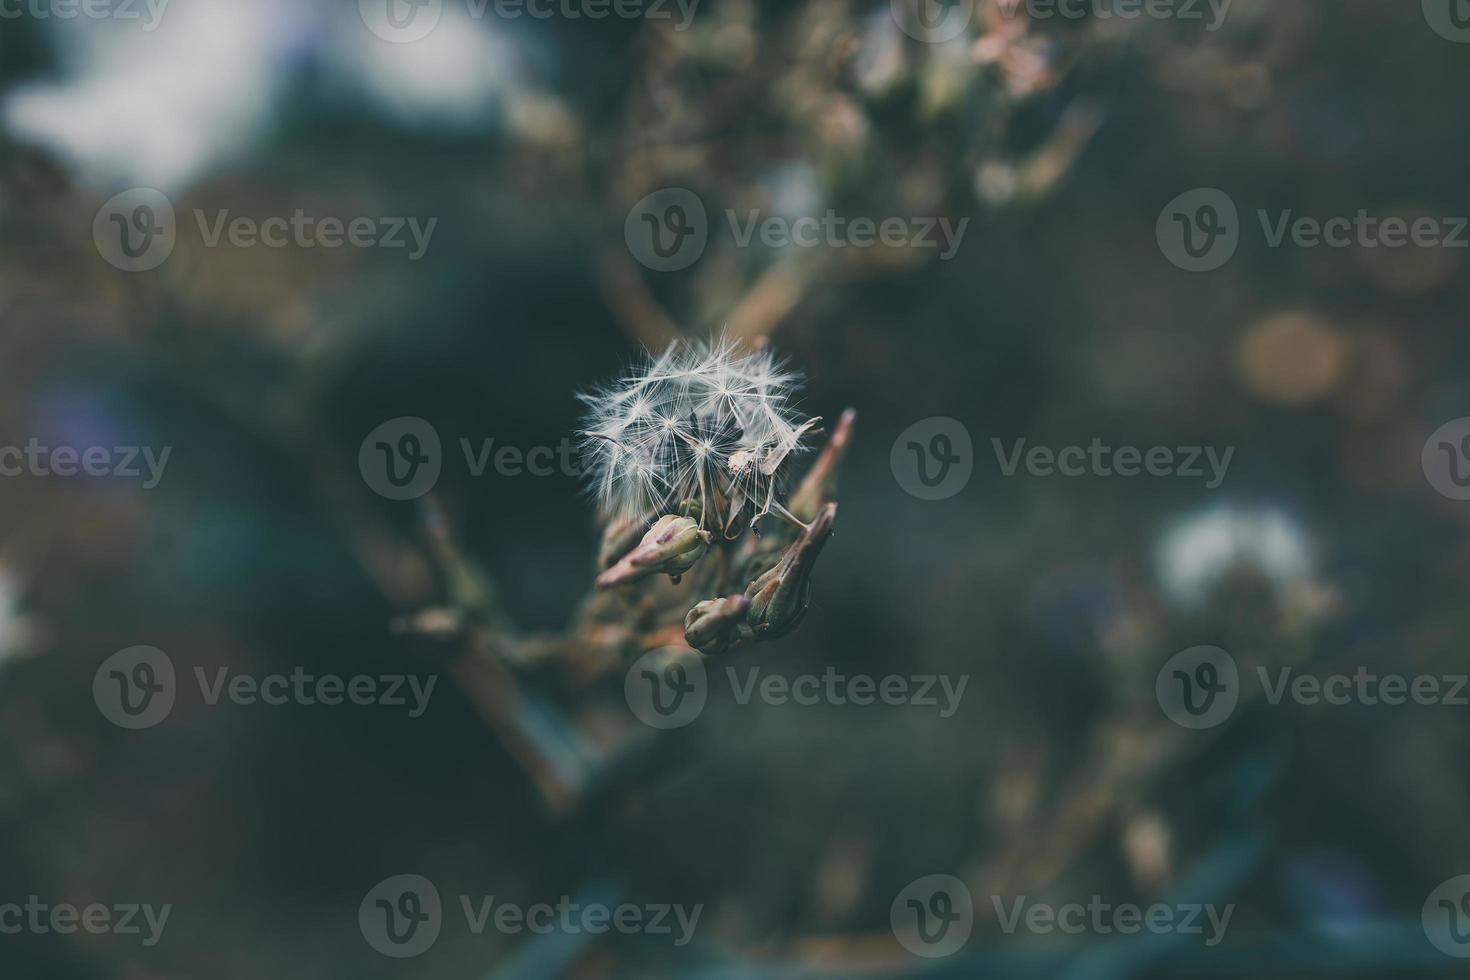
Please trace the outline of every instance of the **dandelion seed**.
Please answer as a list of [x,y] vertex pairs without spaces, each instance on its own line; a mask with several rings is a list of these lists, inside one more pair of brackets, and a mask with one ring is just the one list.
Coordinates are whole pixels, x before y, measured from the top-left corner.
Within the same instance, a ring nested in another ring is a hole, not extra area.
[[785,511],[778,499],[782,463],[805,447],[800,444],[817,420],[800,418],[790,405],[799,385],[799,375],[783,368],[768,349],[745,354],[726,338],[709,343],[675,342],[624,378],[580,397],[588,408],[581,446],[594,491],[607,514],[628,519],[650,519],[675,512],[691,500],[699,503],[701,526],[738,527],[746,509],[760,508],[750,519]]

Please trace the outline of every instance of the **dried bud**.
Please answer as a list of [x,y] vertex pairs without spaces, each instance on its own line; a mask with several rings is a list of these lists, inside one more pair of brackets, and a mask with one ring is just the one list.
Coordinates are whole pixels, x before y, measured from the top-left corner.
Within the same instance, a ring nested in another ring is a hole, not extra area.
[[773,639],[791,631],[799,624],[809,606],[812,584],[812,572],[817,558],[831,533],[837,507],[835,503],[827,503],[788,549],[778,564],[752,582],[746,590],[745,597],[751,601],[747,620],[758,639]]
[[668,573],[675,582],[704,555],[712,539],[709,533],[700,529],[694,519],[667,514],[655,522],[635,548],[597,578],[596,583],[599,588],[609,588],[629,583],[653,574]]
[[702,601],[695,605],[686,616],[684,626],[686,643],[705,654],[715,654],[724,652],[739,641],[750,603],[746,596],[737,594],[725,598]]
[[831,499],[835,493],[838,473],[851,440],[856,414],[850,407],[842,414],[827,443],[797,489],[790,497],[789,508],[800,520],[809,521],[816,517],[822,505]]

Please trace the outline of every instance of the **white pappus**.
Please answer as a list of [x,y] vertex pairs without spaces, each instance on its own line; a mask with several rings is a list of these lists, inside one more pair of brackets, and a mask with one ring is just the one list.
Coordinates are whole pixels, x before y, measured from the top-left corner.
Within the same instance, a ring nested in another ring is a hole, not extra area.
[[676,341],[657,356],[649,356],[622,379],[579,396],[588,408],[581,437],[585,464],[602,508],[612,516],[637,520],[678,512],[692,499],[700,505],[700,521],[734,538],[743,528],[742,519],[749,509],[752,523],[771,512],[794,521],[777,498],[783,463],[796,452],[818,419],[802,419],[791,404],[800,383],[799,375],[784,368],[767,348],[745,354],[726,338],[712,342]]

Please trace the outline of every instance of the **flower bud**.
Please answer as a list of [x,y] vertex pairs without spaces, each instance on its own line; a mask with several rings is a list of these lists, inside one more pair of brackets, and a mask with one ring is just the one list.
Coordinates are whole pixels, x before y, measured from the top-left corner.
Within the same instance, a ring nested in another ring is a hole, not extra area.
[[686,643],[705,654],[715,654],[723,652],[740,641],[750,602],[744,595],[737,595],[699,602],[687,614],[684,625]]
[[709,533],[701,530],[693,519],[674,515],[666,515],[654,523],[637,546],[625,555],[612,567],[598,577],[596,583],[599,588],[609,588],[629,583],[653,574],[667,573],[675,582],[704,555],[712,539]]
[[831,533],[837,507],[835,503],[827,503],[787,550],[779,563],[753,581],[746,589],[745,596],[750,602],[747,621],[758,639],[774,639],[789,632],[799,624],[809,606],[812,586],[812,572],[817,558]]
[[823,504],[831,499],[835,493],[838,473],[851,440],[856,416],[856,411],[850,408],[844,411],[828,441],[796,490],[790,497],[789,508],[800,520],[809,521],[815,517]]

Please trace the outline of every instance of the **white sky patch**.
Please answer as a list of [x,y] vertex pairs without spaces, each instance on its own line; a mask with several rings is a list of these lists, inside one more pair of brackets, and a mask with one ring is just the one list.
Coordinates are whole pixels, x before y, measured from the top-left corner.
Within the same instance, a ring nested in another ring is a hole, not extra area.
[[71,167],[80,181],[101,192],[146,185],[172,195],[245,153],[261,138],[288,92],[292,65],[308,57],[321,69],[330,85],[357,89],[404,122],[462,126],[478,124],[517,78],[517,51],[484,20],[472,20],[463,6],[446,3],[442,20],[427,37],[405,45],[379,39],[364,24],[355,5],[315,0],[171,0],[156,29],[144,32],[133,22],[110,20],[50,20],[40,24],[60,53],[62,77],[19,86],[0,105],[0,121],[15,136],[47,147]]
[[61,53],[66,78],[19,88],[3,105],[4,122],[13,134],[49,147],[76,169],[81,180],[101,190],[130,185],[154,186],[166,192],[179,189],[213,163],[248,146],[266,123],[279,77],[274,60],[281,38],[289,36],[309,13],[284,0],[191,0],[170,4],[157,29],[146,33],[132,23],[113,20],[52,20],[44,24]]
[[411,43],[391,43],[375,36],[359,22],[346,25],[339,35],[338,52],[342,71],[368,90],[377,102],[403,116],[418,119],[427,114],[439,122],[467,123],[480,119],[511,87],[517,76],[514,47],[509,40],[493,32],[483,20],[472,19],[463,5],[445,4],[441,21],[429,35]]

